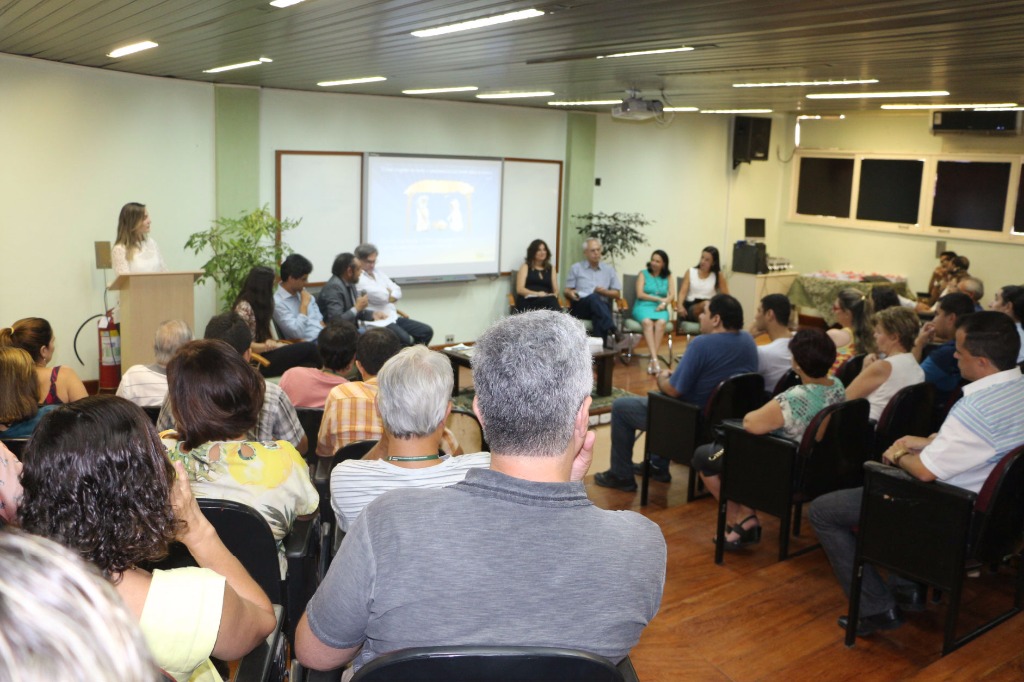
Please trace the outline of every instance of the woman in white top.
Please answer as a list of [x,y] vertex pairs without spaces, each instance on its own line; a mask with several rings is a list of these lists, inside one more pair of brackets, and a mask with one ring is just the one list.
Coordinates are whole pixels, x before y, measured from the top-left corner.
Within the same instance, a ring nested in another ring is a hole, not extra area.
[[729,294],[726,278],[721,274],[719,251],[715,246],[708,246],[703,249],[700,260],[697,266],[686,271],[679,290],[677,300],[677,312],[680,320],[688,319],[696,322],[704,307],[705,302],[717,294]]
[[874,317],[874,338],[879,354],[869,354],[865,359],[862,371],[846,389],[846,399],[866,398],[870,405],[870,419],[877,421],[891,398],[901,389],[925,381],[924,373],[911,352],[920,325],[916,313],[902,306],[879,311]]
[[121,210],[118,223],[116,242],[111,251],[112,263],[116,275],[147,273],[166,272],[167,268],[164,262],[156,241],[149,236],[151,221],[145,205],[133,201],[124,205]]

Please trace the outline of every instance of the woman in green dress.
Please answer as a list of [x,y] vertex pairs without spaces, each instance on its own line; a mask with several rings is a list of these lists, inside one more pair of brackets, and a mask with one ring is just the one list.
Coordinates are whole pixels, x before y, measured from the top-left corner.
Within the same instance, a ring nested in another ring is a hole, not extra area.
[[668,256],[665,251],[659,249],[654,251],[646,269],[639,273],[636,282],[636,301],[633,307],[632,316],[643,325],[644,336],[651,358],[648,365],[648,374],[656,375],[661,369],[658,359],[658,354],[662,341],[666,323],[669,319],[670,293],[673,289]]

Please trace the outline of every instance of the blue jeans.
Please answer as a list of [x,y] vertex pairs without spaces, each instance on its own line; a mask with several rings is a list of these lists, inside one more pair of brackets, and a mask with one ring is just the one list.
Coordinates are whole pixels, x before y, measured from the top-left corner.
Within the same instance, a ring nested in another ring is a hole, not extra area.
[[[845,594],[849,597],[853,578],[853,566],[856,548],[856,537],[852,529],[860,522],[861,502],[864,488],[856,488],[832,492],[817,498],[809,506],[808,517],[831,564],[834,572]],[[864,565],[860,607],[860,617],[872,616],[887,611],[895,606],[895,600],[890,588],[899,585],[912,585],[913,583],[895,575],[890,576],[888,587],[872,565]]]

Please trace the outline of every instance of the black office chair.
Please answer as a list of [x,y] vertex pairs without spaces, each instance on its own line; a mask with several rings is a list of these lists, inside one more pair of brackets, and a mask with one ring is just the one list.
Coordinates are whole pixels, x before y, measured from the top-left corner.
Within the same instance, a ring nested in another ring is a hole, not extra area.
[[545,647],[477,646],[444,646],[399,650],[379,657],[362,667],[353,678],[351,682],[450,682],[456,680],[478,680],[490,682],[619,682],[636,681],[636,676],[628,657],[617,667],[605,658],[584,651]]
[[353,441],[339,449],[332,458],[317,457],[314,485],[319,494],[320,548],[320,574],[325,575],[340,539],[337,529],[338,525],[331,501],[330,478],[334,467],[348,459],[360,459],[376,445],[377,440]]
[[155,406],[143,406],[142,409],[150,419],[155,427],[157,423],[158,419],[162,406],[159,405]]
[[[756,373],[738,374],[723,381],[716,387],[703,409],[696,405],[656,392],[649,392],[646,436],[641,491],[641,505],[647,505],[651,454],[686,465],[689,469],[687,488],[687,503],[698,498],[698,475],[692,464],[693,451],[699,446],[714,441],[714,427],[726,419],[740,418],[764,403],[764,388],[763,377]],[[709,493],[703,492],[699,496],[703,497]]]
[[894,395],[884,409],[876,425],[874,450],[876,459],[880,460],[882,454],[898,439],[908,435],[915,436],[928,436],[934,432],[934,406],[935,390],[933,385],[926,382],[905,387]]
[[307,452],[301,453],[306,461],[311,466],[315,466],[317,459],[316,449],[318,443],[319,431],[324,412],[324,408],[313,408],[297,407],[296,412],[307,439]]
[[[846,646],[854,646],[858,618],[863,565],[869,563],[949,593],[942,653],[947,654],[998,625],[1024,608],[1024,573],[1020,565],[1021,536],[1024,531],[1024,448],[1023,444],[1005,455],[992,471],[978,494],[939,482],[925,483],[894,467],[872,462],[865,464],[865,481],[849,604],[849,622],[845,639]],[[1015,590],[1011,607],[963,636],[956,638],[956,627],[967,566],[976,565],[1000,566],[1008,557],[1017,557]]]
[[835,376],[843,383],[844,387],[848,387],[853,380],[859,375],[862,370],[866,354],[859,354],[851,357],[842,364],[836,369]]
[[[855,399],[827,407],[818,413],[809,424],[800,443],[770,435],[755,435],[744,430],[738,421],[728,421],[723,424],[726,436],[719,505],[715,562],[723,563],[727,502],[732,501],[780,519],[779,544],[779,561],[789,558],[789,535],[799,536],[803,504],[827,492],[860,486],[862,479],[862,466],[871,456],[870,442],[869,405],[865,399]],[[817,548],[816,543],[793,554],[799,555]]]
[[778,395],[791,388],[801,384],[802,381],[799,375],[792,369],[785,372],[776,383],[771,394],[772,397]]

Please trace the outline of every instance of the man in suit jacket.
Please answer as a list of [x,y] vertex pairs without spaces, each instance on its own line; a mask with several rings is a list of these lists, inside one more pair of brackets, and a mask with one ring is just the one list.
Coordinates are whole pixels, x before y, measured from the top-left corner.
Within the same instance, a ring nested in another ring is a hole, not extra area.
[[361,269],[353,254],[345,252],[337,256],[332,266],[332,277],[317,296],[317,304],[323,314],[326,321],[343,320],[353,322],[362,330],[360,322],[386,318],[386,313],[372,311],[368,309],[368,297],[364,292],[361,296],[355,286],[360,277]]

